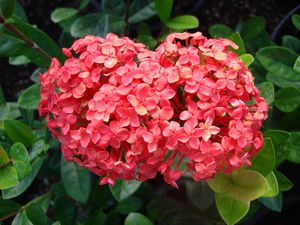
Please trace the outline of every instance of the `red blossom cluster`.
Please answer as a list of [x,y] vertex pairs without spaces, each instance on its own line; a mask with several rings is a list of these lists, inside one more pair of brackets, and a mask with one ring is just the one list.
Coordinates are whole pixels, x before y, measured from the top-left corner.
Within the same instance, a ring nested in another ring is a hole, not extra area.
[[48,71],[41,75],[41,101],[38,112],[46,117],[47,126],[55,137],[61,142],[61,148],[65,158],[87,168],[102,178],[100,184],[114,184],[116,178],[129,180],[134,179],[145,181],[153,178],[159,173],[163,175],[165,181],[175,187],[177,179],[188,173],[197,181],[208,179],[221,172],[228,173],[250,163],[249,159],[258,153],[264,142],[260,130],[262,123],[267,117],[268,106],[255,87],[251,73],[230,49],[239,48],[229,39],[208,39],[198,32],[193,34],[185,33],[172,33],[153,51],[146,49],[143,44],[137,43],[125,37],[121,38],[109,33],[105,38],[90,36],[75,41],[71,48],[62,50],[68,58],[63,66],[54,58]]

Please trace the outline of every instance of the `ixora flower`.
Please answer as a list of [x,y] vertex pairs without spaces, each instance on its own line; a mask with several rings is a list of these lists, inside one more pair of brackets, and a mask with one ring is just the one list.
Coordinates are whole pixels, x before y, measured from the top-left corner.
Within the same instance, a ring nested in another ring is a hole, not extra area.
[[229,39],[208,39],[198,32],[193,34],[187,33],[172,33],[153,51],[146,49],[144,45],[135,42],[126,37],[120,38],[110,33],[105,38],[90,36],[75,41],[71,48],[62,50],[68,58],[63,66],[54,58],[50,67],[41,77],[41,102],[39,106],[40,115],[45,116],[48,128],[61,141],[61,148],[65,158],[87,168],[101,177],[100,184],[114,184],[116,178],[129,180],[134,179],[144,181],[154,178],[158,173],[162,174],[166,182],[177,188],[176,180],[188,173],[197,181],[211,178],[218,173],[229,173],[245,165],[251,165],[249,159],[257,154],[264,142],[260,130],[262,123],[267,117],[268,106],[255,87],[251,73],[230,49],[239,48]]

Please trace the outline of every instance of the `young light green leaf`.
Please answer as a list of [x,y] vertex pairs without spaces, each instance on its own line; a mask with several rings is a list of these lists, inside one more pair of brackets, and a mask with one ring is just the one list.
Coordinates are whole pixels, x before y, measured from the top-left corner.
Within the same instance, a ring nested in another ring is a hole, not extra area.
[[24,192],[30,185],[33,181],[34,179],[37,175],[43,163],[44,159],[44,158],[39,157],[33,161],[32,166],[32,170],[29,176],[28,176],[20,182],[19,183],[19,184],[11,188],[6,189],[2,190],[2,197],[5,199],[10,199],[18,196]]
[[209,31],[208,31],[211,37],[222,38],[229,38],[234,32],[229,26],[222,24],[215,24],[210,27],[209,26]]
[[178,16],[171,19],[166,22],[165,23],[166,26],[171,29],[178,30],[182,30],[198,28],[199,24],[198,18],[194,16],[188,15],[180,15],[182,16]]
[[124,224],[125,225],[153,225],[149,219],[143,215],[139,213],[130,213],[126,218]]
[[119,202],[125,199],[130,196],[140,187],[141,183],[140,181],[134,180],[124,180],[118,179],[114,182],[116,183],[112,186],[109,186],[112,194],[113,194],[114,198]]
[[74,16],[78,13],[78,10],[73,8],[56,8],[51,14],[50,18],[54,23],[58,23],[68,19]]
[[264,145],[262,149],[258,154],[258,155],[251,159],[252,164],[248,169],[257,171],[258,172],[264,176],[266,176],[274,169],[275,165],[275,161],[276,159],[274,147],[272,142],[271,138],[265,138],[264,141]]
[[[0,189],[4,189],[3,191],[15,186],[18,184],[18,176],[17,172],[15,168],[11,166],[6,166],[0,169]],[[3,197],[4,199],[4,196]]]
[[222,174],[216,174],[216,176],[212,179],[208,180],[207,182],[210,188],[214,191],[218,193],[229,193],[230,190],[232,185],[232,181],[230,176],[226,176]]
[[101,18],[102,14],[98,13],[93,13],[95,14],[90,14],[77,18],[71,27],[71,35],[74,37],[82,37],[89,34],[94,34],[95,32],[96,27],[100,18]]
[[117,203],[116,210],[117,212],[121,214],[128,215],[129,213],[138,211],[141,208],[142,204],[142,200],[140,198],[133,196],[129,196],[129,197]]
[[249,211],[250,203],[249,201],[241,201],[234,198],[224,193],[225,194],[220,193],[216,193],[215,196],[216,205],[219,212],[221,216],[226,223],[228,225],[233,225],[240,221],[247,213]]
[[267,181],[269,189],[268,190],[263,196],[264,197],[273,197],[277,196],[279,192],[279,188],[277,180],[275,175],[272,170],[272,172],[270,173],[265,177]]
[[12,57],[21,55],[25,53],[29,48],[29,46],[23,41],[12,36],[2,33],[0,36],[0,57]]
[[286,191],[290,190],[293,186],[293,184],[285,175],[280,172],[276,170],[275,169],[274,173],[276,176],[277,182],[278,180],[279,191],[282,192],[282,191]]
[[295,71],[296,70],[299,74],[300,72],[300,56],[298,56],[293,67]]
[[0,167],[2,167],[6,165],[10,160],[8,156],[6,151],[1,147],[3,146],[0,146]]
[[11,17],[12,17],[15,12],[16,8],[16,0],[0,0],[0,15],[7,19]]
[[292,87],[288,87],[290,88],[284,88],[277,91],[275,97],[275,101],[274,103],[275,105],[280,111],[285,112],[291,112],[298,108],[300,104],[300,90]]
[[246,67],[249,67],[251,65],[254,60],[253,56],[250,54],[243,54],[238,57],[238,58],[244,62]]
[[170,18],[173,6],[173,0],[155,0],[155,8],[159,17],[160,18],[162,22],[167,22]]
[[147,19],[155,15],[156,15],[155,6],[154,2],[150,1],[149,4],[145,5],[145,7],[141,9],[134,14],[129,17],[128,22],[131,24],[137,23]]
[[19,179],[20,180],[22,180],[31,173],[32,169],[30,164],[28,155],[27,151],[25,147],[22,143],[17,142],[11,146],[10,153],[11,157],[13,161],[13,165],[17,171]]
[[88,199],[90,193],[91,187],[91,179],[90,174],[88,170],[77,165],[76,163],[65,160],[63,156],[62,155],[61,164],[61,176],[63,184],[64,187],[67,194],[75,200],[82,203],[86,203]]
[[9,60],[9,64],[12,65],[16,65],[14,66],[21,65],[22,65],[30,63],[30,60],[24,55],[19,55],[21,56],[10,57]]
[[271,105],[274,101],[275,91],[273,83],[268,81],[267,81],[260,83],[258,86],[258,87],[260,91],[261,96],[265,99],[268,105]]
[[244,44],[242,39],[239,33],[236,32],[232,34],[229,38],[230,39],[237,45],[238,45],[239,48],[237,49],[236,50],[230,47],[229,50],[236,53],[236,54],[240,56],[241,55],[245,54],[246,52]]
[[40,84],[34,84],[26,89],[26,90],[22,92],[21,96],[19,98],[18,103],[20,107],[27,109],[33,109],[31,110],[37,109],[38,105],[40,101]]
[[291,142],[290,151],[288,156],[287,159],[292,162],[296,163],[300,163],[300,132],[291,132]]
[[24,144],[26,148],[32,146],[35,140],[35,138],[33,134],[31,129],[25,124],[17,120],[9,119],[8,119],[4,121],[4,128],[5,132],[12,141],[16,142],[20,142]]
[[1,198],[3,197],[0,197],[0,220],[1,222],[2,218],[8,215],[17,211],[21,206],[15,202],[11,200],[5,200]]
[[283,36],[282,46],[287,48],[299,55],[300,53],[300,40],[297,38],[293,36],[288,35],[284,35],[286,36]]
[[295,14],[293,15],[292,16],[292,22],[296,29],[300,31],[300,15],[299,14]]
[[275,197],[262,197],[259,199],[259,203],[260,201],[264,206],[273,211],[277,212],[281,212],[282,208],[282,194],[281,192]]

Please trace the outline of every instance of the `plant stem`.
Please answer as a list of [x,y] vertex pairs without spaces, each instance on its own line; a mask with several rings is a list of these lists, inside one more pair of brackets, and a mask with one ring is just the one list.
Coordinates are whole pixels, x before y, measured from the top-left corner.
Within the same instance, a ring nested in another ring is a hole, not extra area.
[[40,53],[46,58],[50,61],[52,60],[52,57],[40,47],[33,41],[27,37],[24,33],[20,31],[17,27],[10,23],[5,23],[5,18],[0,16],[0,23],[3,24],[4,24],[5,28],[6,28],[15,34],[29,46],[33,49],[37,50]]

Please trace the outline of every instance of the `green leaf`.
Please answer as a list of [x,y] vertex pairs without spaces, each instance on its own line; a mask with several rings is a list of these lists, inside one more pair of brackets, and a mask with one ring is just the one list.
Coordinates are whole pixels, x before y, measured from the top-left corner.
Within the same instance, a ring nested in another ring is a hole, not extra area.
[[9,57],[18,56],[24,54],[29,48],[29,46],[23,41],[12,36],[2,33],[0,36],[0,57]]
[[11,17],[15,12],[16,6],[16,0],[0,0],[0,15],[5,17],[6,19]]
[[122,0],[113,0],[115,1],[107,0],[102,0],[101,3],[101,8],[103,13],[112,15],[116,15],[122,17],[125,15],[125,10],[126,6],[124,1]]
[[90,1],[91,0],[77,0],[78,3],[79,1],[79,10],[83,10],[84,9],[89,5]]
[[222,174],[216,174],[214,178],[207,181],[208,184],[210,188],[214,191],[218,193],[229,193],[232,185],[232,181],[230,176],[226,176]]
[[74,37],[81,37],[85,36],[89,34],[94,34],[95,32],[96,27],[100,18],[101,18],[102,14],[98,13],[93,13],[95,14],[90,14],[80,17],[77,19],[75,21],[72,25],[71,28],[71,35]]
[[17,211],[21,206],[15,202],[11,200],[5,200],[1,198],[3,197],[0,197],[0,220],[1,222],[2,218]]
[[140,198],[133,196],[129,196],[129,197],[117,203],[116,210],[117,212],[121,214],[128,215],[129,213],[138,211],[141,208],[142,204],[142,200]]
[[276,158],[275,157],[275,153],[274,146],[273,146],[271,138],[265,138],[264,141],[264,145],[262,149],[258,154],[257,156],[253,157],[251,161],[253,163],[252,164],[248,169],[257,171],[258,172],[264,176],[267,176],[273,170],[275,166],[275,162]]
[[19,55],[21,56],[10,57],[9,60],[9,64],[12,65],[16,65],[14,66],[21,65],[22,65],[30,63],[30,60],[24,55]]
[[199,22],[197,18],[197,17],[189,15],[180,15],[182,16],[178,16],[174,18],[173,18],[165,23],[166,26],[171,29],[178,30],[192,29],[200,27],[199,26]]
[[290,135],[288,132],[280,130],[268,130],[263,133],[264,137],[270,137],[272,141],[273,145],[275,149],[276,159],[276,165],[278,165],[281,163],[288,157],[290,149]]
[[65,188],[67,194],[75,200],[82,203],[86,203],[88,199],[90,193],[91,187],[91,179],[90,174],[88,170],[77,165],[76,163],[65,160],[63,156],[62,155],[61,166],[61,176],[64,188]]
[[296,70],[299,74],[300,72],[300,56],[298,56],[293,67],[295,71]]
[[1,145],[0,147],[0,167],[4,166],[9,162],[9,158],[6,152],[2,147]]
[[109,33],[114,33],[120,35],[123,33],[126,25],[125,21],[121,18],[112,15],[106,14],[107,15],[103,15],[99,20],[95,29],[95,34],[99,36],[104,37]]
[[[18,180],[18,176],[17,172],[15,168],[11,166],[5,166],[5,167],[0,169],[0,189],[4,189],[3,191],[15,186],[19,183]],[[3,197],[4,199],[4,196]]]
[[160,18],[162,22],[167,22],[170,18],[173,6],[173,0],[155,0],[155,8],[159,17]]
[[208,186],[206,182],[202,182],[186,181],[185,183],[188,200],[195,206],[202,211],[204,211],[210,207],[214,200],[214,193]]
[[240,56],[241,55],[245,54],[246,52],[244,44],[242,39],[239,33],[236,32],[232,34],[229,38],[230,39],[237,45],[238,45],[239,48],[236,50],[230,47],[229,50],[236,53],[236,54]]
[[265,19],[262,17],[253,17],[244,22],[242,27],[241,34],[244,39],[253,39],[257,37],[263,30],[264,32],[265,24]]
[[141,9],[134,14],[129,17],[128,22],[131,24],[137,23],[147,19],[155,15],[156,15],[155,6],[154,2],[151,1],[151,2]]
[[275,105],[280,111],[285,112],[291,112],[295,110],[300,104],[300,90],[292,87],[288,87],[290,88],[284,88],[277,91],[275,97],[275,101],[274,103]]
[[153,225],[149,219],[143,215],[139,213],[130,213],[126,218],[124,224],[125,225]]
[[63,196],[59,196],[55,198],[54,202],[53,211],[56,219],[59,220],[62,225],[71,225],[76,224],[76,217],[77,209],[75,203]]
[[40,157],[33,161],[32,166],[32,171],[29,176],[28,176],[20,182],[19,183],[19,184],[11,188],[6,189],[2,190],[2,197],[5,199],[10,199],[18,196],[24,192],[30,185],[33,181],[37,175],[43,163],[44,160],[45,159]]
[[56,8],[51,14],[50,18],[54,23],[58,23],[68,19],[74,16],[78,13],[78,10],[73,8]]
[[266,70],[270,72],[267,76],[267,79],[271,81],[280,87],[296,87],[296,88],[300,87],[300,74],[292,68],[297,57],[295,53],[286,48],[275,46],[275,47],[271,46],[260,49],[257,53],[257,57],[260,62]]
[[229,26],[222,24],[215,24],[211,26],[208,31],[211,37],[222,38],[229,38],[234,32]]
[[273,211],[277,212],[281,212],[282,208],[282,194],[281,192],[275,197],[270,198],[266,197],[263,197],[258,200],[264,205],[264,206]]
[[18,103],[20,107],[27,109],[37,109],[38,105],[40,101],[40,84],[34,84],[26,89],[26,90],[22,92],[21,96],[19,98]]
[[29,152],[29,160],[30,162],[37,158],[40,154],[47,151],[48,147],[47,145],[46,147],[45,140],[41,139],[41,140],[36,141],[32,147],[31,148]]
[[253,56],[250,54],[243,54],[238,57],[238,58],[244,62],[246,67],[249,67],[251,65],[254,60]]
[[134,180],[125,180],[117,179],[114,185],[110,187],[111,192],[116,200],[119,202],[125,199],[130,196],[140,187],[141,183],[140,181]]
[[47,212],[51,201],[52,193],[50,192],[48,192],[44,194],[40,196],[39,196],[32,200],[28,203],[27,204],[27,205],[32,204],[36,204],[40,206],[45,213]]
[[300,132],[291,132],[291,142],[290,151],[288,156],[287,159],[292,162],[296,163],[300,163]]
[[285,175],[280,172],[276,170],[275,169],[274,173],[276,176],[278,182],[279,190],[279,191],[283,192],[281,191],[286,191],[290,190],[293,186],[293,184]]
[[229,195],[218,193],[216,193],[215,196],[216,205],[219,212],[221,216],[226,223],[228,225],[233,225],[240,221],[247,213],[249,211],[250,203],[251,202],[245,201],[241,201],[229,196]]
[[26,147],[28,147],[32,146],[35,140],[35,138],[33,134],[31,129],[25,124],[17,120],[9,119],[8,119],[4,121],[4,126],[5,132],[11,140],[15,142],[19,142],[23,143]]
[[229,194],[231,196],[242,201],[251,201],[260,197],[268,191],[268,184],[266,180],[262,175],[255,171],[247,170],[243,170],[238,173],[233,175],[232,178],[232,185]]
[[92,215],[92,216],[88,218],[87,223],[86,221],[85,225],[105,225],[107,220],[107,215],[103,212],[101,211],[103,210],[96,210]]
[[4,105],[0,105],[0,121],[2,121],[8,119],[12,119],[17,118],[21,116],[21,114],[18,107],[17,103],[12,102],[12,103],[9,102]]
[[14,219],[12,223],[12,225],[34,225],[29,219],[25,211],[21,211],[23,212],[18,213],[16,217]]
[[21,19],[25,22],[28,22],[28,19],[25,11],[21,4],[17,1],[16,2],[16,8],[14,17],[19,18],[17,19]]
[[138,38],[137,36],[138,41],[143,43],[150,49],[154,49],[157,45],[157,41],[153,38],[150,30],[147,24],[143,23],[140,23],[138,30]]
[[28,154],[26,149],[24,145],[20,143],[16,143],[11,146],[10,154],[13,161],[13,165],[17,171],[18,173],[19,180],[23,180],[27,175],[29,175],[32,170],[29,160]]
[[295,14],[293,15],[292,16],[292,22],[296,29],[300,31],[300,15],[299,14]]
[[300,53],[300,40],[297,38],[293,36],[287,35],[286,35],[282,37],[284,38],[283,39],[282,46],[287,48],[299,55]]
[[46,213],[45,213],[40,205],[36,203],[32,203],[27,205],[25,210],[28,218],[34,225],[47,225],[49,222]]
[[260,91],[261,96],[265,99],[268,105],[271,105],[274,101],[275,91],[273,83],[268,81],[267,81],[260,83],[258,86],[258,87]]
[[275,175],[272,170],[272,172],[265,177],[267,181],[269,189],[268,190],[263,196],[266,197],[273,197],[277,196],[279,192],[279,188],[277,180]]

